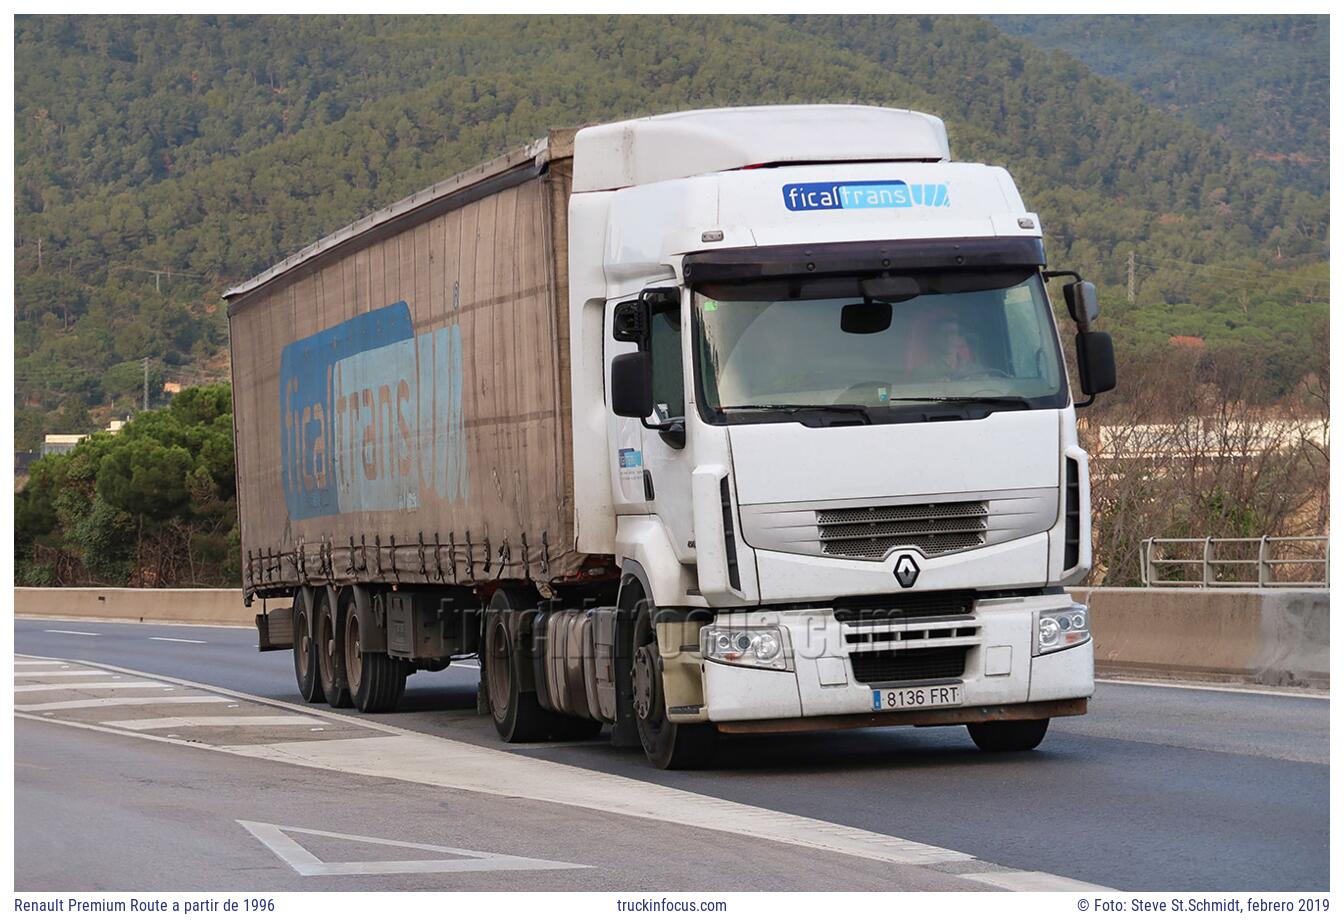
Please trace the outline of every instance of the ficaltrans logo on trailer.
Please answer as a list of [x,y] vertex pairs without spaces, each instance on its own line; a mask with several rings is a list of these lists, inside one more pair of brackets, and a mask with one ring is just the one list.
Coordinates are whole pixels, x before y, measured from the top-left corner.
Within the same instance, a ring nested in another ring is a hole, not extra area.
[[286,346],[282,351],[280,375],[280,469],[286,505],[292,520],[349,512],[414,508],[435,496],[446,502],[466,501],[468,486],[466,443],[463,414],[463,355],[461,333],[456,322],[416,336],[408,303],[402,301],[353,318]]
[[886,180],[843,183],[828,182],[794,183],[783,185],[782,191],[785,207],[791,211],[926,208],[948,207],[950,203],[947,183],[908,183],[902,180]]

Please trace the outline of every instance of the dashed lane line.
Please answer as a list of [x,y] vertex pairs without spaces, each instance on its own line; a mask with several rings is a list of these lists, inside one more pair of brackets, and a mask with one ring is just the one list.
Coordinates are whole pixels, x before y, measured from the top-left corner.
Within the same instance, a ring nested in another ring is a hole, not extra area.
[[207,644],[206,640],[189,639],[183,638],[169,637],[152,636],[148,637],[152,641],[156,641],[173,642],[191,644]]
[[159,681],[94,681],[68,683],[23,685],[14,687],[14,693],[77,690],[106,689],[159,688],[167,688],[166,684]]
[[140,697],[110,697],[88,698],[45,703],[27,704],[14,705],[15,712],[48,712],[90,708],[177,705],[220,702],[228,702],[228,698],[214,695],[190,695],[186,696]]
[[[891,864],[923,867],[989,887],[1010,890],[1022,887],[1075,891],[1108,889],[1077,880],[997,865],[965,853],[889,835],[744,804],[648,782],[465,743],[331,711],[322,714],[330,723],[354,725],[374,735],[349,739],[226,745],[137,733],[112,725],[95,725],[18,712],[15,717],[230,753],[304,767],[404,781],[516,799],[526,799],[733,834]],[[313,712],[308,707],[186,680],[172,679],[175,684],[304,714]],[[117,669],[133,677],[159,677],[128,669]],[[989,876],[982,882],[973,875]]]
[[101,633],[71,630],[49,629],[45,629],[44,632],[54,634],[70,635],[92,637],[96,637],[101,635]]

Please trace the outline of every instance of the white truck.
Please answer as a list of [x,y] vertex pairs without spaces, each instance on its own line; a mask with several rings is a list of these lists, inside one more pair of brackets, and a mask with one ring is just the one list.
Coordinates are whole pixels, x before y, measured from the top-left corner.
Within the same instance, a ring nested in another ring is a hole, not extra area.
[[942,120],[909,110],[820,105],[690,111],[562,132],[432,187],[325,238],[229,293],[245,600],[264,602],[257,620],[262,650],[291,648],[303,697],[372,710],[395,707],[409,673],[477,655],[482,661],[480,704],[507,741],[592,735],[608,725],[614,745],[638,745],[662,769],[704,764],[720,734],[886,725],[963,725],[983,750],[1030,750],[1042,740],[1050,718],[1084,713],[1094,682],[1088,611],[1066,593],[1091,567],[1088,459],[1077,443],[1074,402],[1046,282],[1062,274],[1085,404],[1115,384],[1111,339],[1089,327],[1098,314],[1095,288],[1071,272],[1047,272],[1040,224],[1002,167],[952,162]]

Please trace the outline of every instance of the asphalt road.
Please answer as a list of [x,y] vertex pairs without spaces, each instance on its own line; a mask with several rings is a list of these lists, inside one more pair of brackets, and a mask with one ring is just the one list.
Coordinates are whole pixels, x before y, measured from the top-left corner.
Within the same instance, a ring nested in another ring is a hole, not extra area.
[[[656,772],[637,754],[594,742],[535,746],[503,746],[486,718],[474,715],[476,671],[456,666],[441,673],[412,675],[400,713],[358,717],[373,730],[382,725],[791,815],[824,821],[972,855],[988,864],[1047,873],[1123,890],[1325,890],[1329,883],[1328,699],[1319,697],[1101,683],[1087,717],[1056,721],[1041,748],[1029,754],[990,756],[979,753],[961,728],[890,729],[726,739],[714,768],[694,773]],[[977,887],[966,879],[793,847],[569,808],[562,820],[531,803],[388,781],[342,786],[338,802],[287,774],[290,768],[149,741],[19,720],[16,735],[16,815],[18,839],[42,842],[17,847],[16,886],[32,890],[74,884],[38,870],[39,856],[68,830],[124,825],[108,783],[134,788],[157,823],[144,831],[144,853],[173,853],[176,792],[222,819],[248,796],[275,795],[262,810],[306,828],[442,844],[443,829],[480,831],[445,846],[590,865],[593,869],[511,871],[510,887],[687,889]],[[16,653],[92,662],[172,677],[298,704],[288,652],[257,654],[251,630],[21,619],[15,625]],[[304,878],[295,887],[431,887],[504,887],[497,878],[466,874]],[[722,876],[702,878],[703,859],[647,877],[649,845],[694,854],[710,846]],[[294,875],[244,833],[227,865],[265,865],[275,883]],[[82,849],[89,866],[68,869],[99,887],[99,856],[113,849]],[[192,881],[188,873],[177,887],[266,887],[273,881]],[[124,841],[111,864],[143,863]],[[728,852],[742,854],[743,864],[718,862]],[[307,706],[316,717],[332,710]]]

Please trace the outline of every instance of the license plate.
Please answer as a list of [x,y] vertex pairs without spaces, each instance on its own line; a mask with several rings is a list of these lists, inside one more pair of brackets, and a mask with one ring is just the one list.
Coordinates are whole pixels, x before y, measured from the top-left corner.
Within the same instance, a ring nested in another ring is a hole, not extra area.
[[874,689],[872,707],[874,711],[952,706],[960,705],[962,701],[961,685],[944,685],[900,688]]

